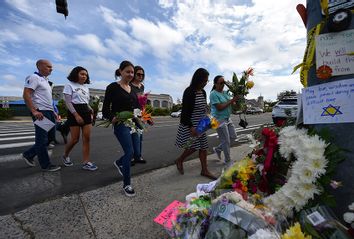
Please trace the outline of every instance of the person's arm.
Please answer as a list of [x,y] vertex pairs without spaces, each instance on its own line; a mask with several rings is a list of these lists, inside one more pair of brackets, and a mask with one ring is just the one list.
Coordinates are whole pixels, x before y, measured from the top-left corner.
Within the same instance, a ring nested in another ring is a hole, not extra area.
[[182,124],[191,128],[193,125],[191,119],[191,117],[194,105],[193,98],[194,91],[189,87],[184,91],[184,93],[182,99],[182,108],[181,119],[180,121]]
[[111,121],[113,120],[114,116],[111,109],[112,105],[112,89],[109,84],[106,89],[103,104],[102,109],[102,113],[103,117],[110,120]]
[[217,110],[219,110],[219,111],[223,110],[228,107],[232,104],[237,101],[237,96],[234,96],[233,98],[224,103],[219,103],[215,104]]
[[34,105],[31,97],[34,91],[33,89],[25,87],[23,93],[23,97],[26,104],[26,105],[32,114],[36,119],[41,120],[43,119],[43,114],[37,110],[37,109]]

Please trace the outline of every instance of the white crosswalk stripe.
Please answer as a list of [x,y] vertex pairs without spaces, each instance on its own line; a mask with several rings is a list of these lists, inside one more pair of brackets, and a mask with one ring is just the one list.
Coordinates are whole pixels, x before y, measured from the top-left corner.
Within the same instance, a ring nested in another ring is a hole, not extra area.
[[[0,149],[9,149],[27,146],[33,145],[34,143],[35,134],[34,129],[33,123],[0,123]],[[16,142],[16,141],[20,141],[21,142]]]

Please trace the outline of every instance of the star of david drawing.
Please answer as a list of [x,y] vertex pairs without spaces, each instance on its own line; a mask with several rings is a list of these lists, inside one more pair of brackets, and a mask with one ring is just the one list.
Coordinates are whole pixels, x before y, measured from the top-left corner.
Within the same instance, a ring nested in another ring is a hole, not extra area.
[[333,117],[337,115],[344,114],[339,110],[340,108],[340,106],[334,106],[330,104],[326,107],[323,107],[323,111],[324,110],[321,115],[322,116],[331,116]]

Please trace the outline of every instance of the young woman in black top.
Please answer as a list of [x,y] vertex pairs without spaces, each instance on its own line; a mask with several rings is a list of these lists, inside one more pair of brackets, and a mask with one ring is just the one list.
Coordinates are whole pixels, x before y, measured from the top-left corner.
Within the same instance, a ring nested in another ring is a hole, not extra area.
[[107,86],[102,111],[104,118],[110,119],[114,127],[114,133],[122,147],[125,154],[113,163],[117,168],[119,173],[123,176],[123,190],[127,196],[134,196],[135,192],[131,184],[130,168],[131,166],[131,158],[134,157],[134,160],[140,159],[140,135],[137,133],[131,133],[131,128],[126,126],[124,123],[118,123],[118,120],[115,116],[117,112],[128,111],[133,112],[139,105],[136,93],[131,88],[129,84],[134,76],[134,67],[132,63],[128,61],[122,61],[119,67],[116,71],[115,76],[121,79]]

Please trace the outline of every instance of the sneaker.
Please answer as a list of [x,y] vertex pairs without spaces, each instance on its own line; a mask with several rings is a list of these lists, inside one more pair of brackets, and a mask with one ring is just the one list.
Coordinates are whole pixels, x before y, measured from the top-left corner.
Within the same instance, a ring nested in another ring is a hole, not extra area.
[[61,169],[61,167],[59,166],[54,165],[50,164],[47,168],[43,169],[42,167],[42,171],[49,172],[55,172]]
[[132,162],[144,164],[146,163],[146,159],[145,161],[141,156],[140,159],[136,160],[135,160]]
[[24,154],[22,154],[22,158],[28,166],[33,167],[35,167],[35,163],[33,157],[32,159],[27,157],[26,158]]
[[89,162],[85,163],[82,167],[82,169],[86,170],[93,171],[97,170],[98,168],[95,164],[91,162]]
[[128,185],[123,188],[123,189],[126,196],[131,197],[135,196],[135,192],[131,185]]
[[221,151],[218,150],[217,147],[213,147],[213,151],[217,156],[220,161],[221,159]]
[[48,149],[53,149],[55,146],[55,144],[51,143],[48,145]]
[[65,157],[63,154],[62,158],[64,165],[67,167],[73,166],[73,164],[70,159],[70,157]]
[[123,176],[122,169],[122,165],[119,165],[119,160],[115,160],[117,161],[114,161],[114,164],[118,171],[121,176]]

